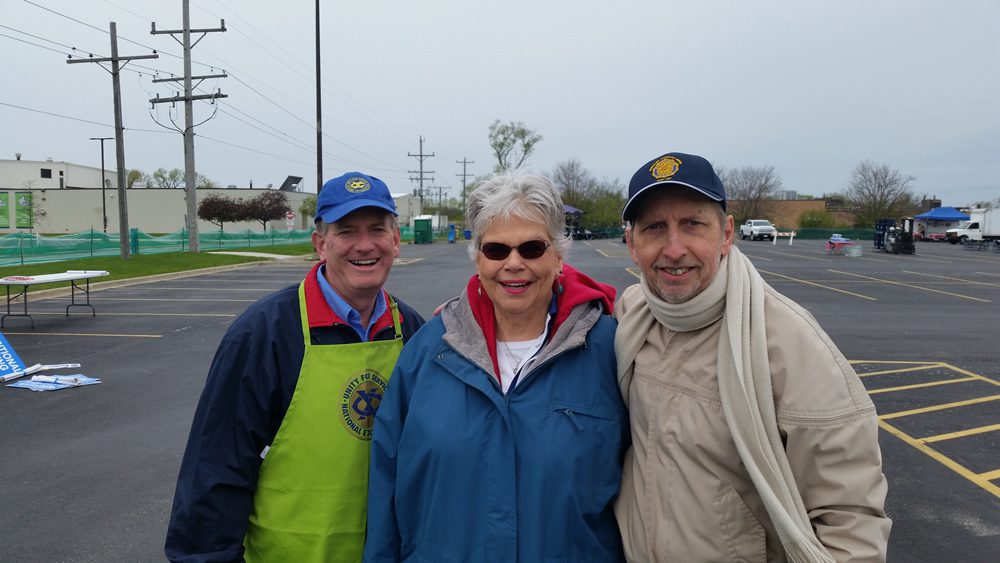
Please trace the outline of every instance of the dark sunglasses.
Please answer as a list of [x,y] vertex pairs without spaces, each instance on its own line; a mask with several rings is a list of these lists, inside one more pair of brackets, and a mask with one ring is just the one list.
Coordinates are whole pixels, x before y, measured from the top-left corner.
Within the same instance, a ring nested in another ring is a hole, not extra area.
[[514,247],[501,243],[493,242],[482,244],[480,250],[488,259],[497,261],[506,259],[515,248],[521,258],[528,260],[538,259],[544,255],[550,245],[549,241],[539,240],[531,240]]

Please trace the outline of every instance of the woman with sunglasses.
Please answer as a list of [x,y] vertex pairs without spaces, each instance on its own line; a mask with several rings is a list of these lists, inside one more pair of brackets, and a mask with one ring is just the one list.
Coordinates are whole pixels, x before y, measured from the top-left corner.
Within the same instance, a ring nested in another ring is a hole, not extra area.
[[448,561],[464,562],[623,561],[622,549],[612,507],[620,485],[621,461],[629,438],[627,413],[618,390],[613,346],[615,322],[610,316],[615,289],[596,282],[563,262],[571,242],[564,232],[564,207],[557,191],[546,178],[506,172],[489,179],[468,196],[466,220],[473,230],[470,252],[477,268],[463,294],[443,305],[439,314],[409,341],[398,362],[376,416],[370,469],[368,523],[365,562]]

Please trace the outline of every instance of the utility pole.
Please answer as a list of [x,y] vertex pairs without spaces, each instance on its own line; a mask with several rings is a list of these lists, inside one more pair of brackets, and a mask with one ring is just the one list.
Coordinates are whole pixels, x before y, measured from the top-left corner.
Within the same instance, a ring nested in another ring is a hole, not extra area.
[[[112,77],[115,126],[116,152],[116,164],[118,189],[120,253],[122,260],[128,260],[130,256],[128,218],[127,212],[126,175],[124,156],[124,130],[121,106],[120,71],[129,61],[141,59],[157,59],[159,54],[141,55],[122,57],[118,56],[118,48],[116,26],[116,22],[110,22],[111,57],[89,57],[85,59],[68,59],[67,64],[84,63],[111,63],[110,73]],[[118,65],[123,60],[124,64]]]
[[322,136],[321,85],[320,40],[320,0],[315,0],[315,32],[316,86],[316,123],[317,145],[317,200],[324,184],[323,171]]
[[467,173],[466,168],[468,164],[474,164],[474,161],[468,161],[466,157],[463,157],[463,160],[455,162],[463,165],[463,172],[455,175],[462,178],[462,200],[463,220],[464,218],[465,209],[466,203],[466,178],[471,175]]
[[114,138],[104,137],[93,138],[93,137],[88,140],[93,140],[100,141],[101,151],[101,184],[102,206],[103,228],[103,232],[107,234],[108,219],[107,221],[106,199],[105,188],[106,190],[105,167],[105,160],[104,141],[112,139]]
[[437,190],[437,204],[438,208],[441,208],[443,204],[443,193],[447,190],[451,188],[447,186],[432,186],[429,188],[433,194],[433,190]]
[[[204,95],[192,95],[192,80],[202,81],[211,78],[227,78],[226,73],[200,76],[192,76],[191,63],[191,49],[210,32],[226,32],[224,20],[220,20],[220,28],[190,29],[189,0],[182,0],[182,18],[183,28],[179,30],[156,30],[156,22],[151,22],[151,35],[168,34],[183,47],[184,72],[183,80],[184,86],[184,96],[177,96],[166,98],[157,97],[150,100],[151,104],[185,102],[184,152],[185,162],[186,224],[188,231],[190,252],[198,253],[199,249],[198,240],[197,201],[194,144],[193,100],[224,98],[228,97],[220,92]],[[153,82],[168,82],[182,80],[178,78],[154,79]],[[192,45],[191,40],[191,33],[202,33]],[[175,34],[182,34],[182,40],[176,39]]]
[[[425,175],[430,174],[434,174],[434,171],[425,171],[423,165],[425,159],[435,156],[435,153],[425,154],[423,152],[423,144],[424,140],[422,136],[419,136],[419,150],[418,154],[408,153],[408,156],[417,158],[419,163],[419,169],[416,171],[411,170],[407,173],[419,175],[415,178],[412,177],[409,179],[418,181],[418,186],[417,194],[420,200],[421,212],[423,211],[423,200],[425,193],[423,186]],[[430,181],[434,181],[432,177]]]

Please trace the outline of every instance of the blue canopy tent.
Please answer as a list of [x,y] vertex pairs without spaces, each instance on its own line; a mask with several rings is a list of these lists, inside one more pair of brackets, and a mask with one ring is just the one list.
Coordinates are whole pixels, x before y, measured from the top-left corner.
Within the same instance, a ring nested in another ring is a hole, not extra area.
[[578,217],[582,215],[584,211],[569,205],[564,204],[564,212],[569,215],[573,215]]
[[946,237],[945,233],[949,229],[957,226],[959,222],[966,221],[970,219],[969,215],[960,212],[952,207],[939,207],[930,210],[922,214],[915,216],[915,229],[916,239],[944,240]]
[[965,221],[970,219],[970,216],[959,211],[952,207],[938,207],[914,217],[915,220],[951,221],[949,222]]

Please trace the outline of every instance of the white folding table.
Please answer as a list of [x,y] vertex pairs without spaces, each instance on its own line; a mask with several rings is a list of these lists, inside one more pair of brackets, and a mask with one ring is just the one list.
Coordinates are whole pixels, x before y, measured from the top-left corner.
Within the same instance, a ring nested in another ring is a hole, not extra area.
[[[69,281],[71,285],[71,302],[66,308],[66,314],[68,318],[71,307],[89,307],[92,311],[92,316],[96,316],[96,311],[89,299],[90,287],[90,279],[109,275],[109,272],[101,270],[70,270],[62,273],[48,274],[29,276],[20,276],[16,275],[0,278],[0,285],[5,285],[7,300],[7,312],[0,319],[0,328],[4,328],[4,323],[7,317],[27,317],[31,322],[32,329],[34,328],[33,319],[28,312],[28,298],[29,288],[34,285]],[[23,312],[12,312],[11,303],[20,297],[23,297]],[[85,302],[77,303],[76,296],[79,291],[85,298]],[[17,293],[11,296],[11,286],[23,288]],[[86,282],[80,285],[81,281]]]

